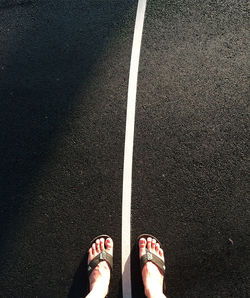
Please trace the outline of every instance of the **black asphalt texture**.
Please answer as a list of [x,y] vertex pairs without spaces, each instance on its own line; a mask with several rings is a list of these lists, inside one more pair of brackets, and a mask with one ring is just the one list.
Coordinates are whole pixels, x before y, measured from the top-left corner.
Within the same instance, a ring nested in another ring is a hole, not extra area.
[[[109,298],[121,297],[121,221],[123,162],[128,80],[137,1],[59,0],[0,0],[0,177],[1,251],[0,298],[41,298],[84,297],[88,291],[88,281],[86,271],[88,243],[99,234],[108,234],[115,240],[114,265]],[[249,41],[247,0],[148,0],[143,35],[138,83],[134,149],[131,236],[131,272],[133,284],[133,297],[144,297],[140,274],[136,239],[139,234],[145,232],[154,234],[163,244],[167,267],[166,280],[168,297],[249,297],[250,239],[249,229],[250,209],[247,180],[247,165],[249,121],[248,114]]]

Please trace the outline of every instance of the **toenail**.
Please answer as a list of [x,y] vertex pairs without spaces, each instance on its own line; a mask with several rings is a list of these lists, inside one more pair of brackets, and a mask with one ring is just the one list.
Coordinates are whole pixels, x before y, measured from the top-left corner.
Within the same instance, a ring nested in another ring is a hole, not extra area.
[[139,243],[141,245],[145,245],[146,241],[146,239],[142,238],[140,238]]

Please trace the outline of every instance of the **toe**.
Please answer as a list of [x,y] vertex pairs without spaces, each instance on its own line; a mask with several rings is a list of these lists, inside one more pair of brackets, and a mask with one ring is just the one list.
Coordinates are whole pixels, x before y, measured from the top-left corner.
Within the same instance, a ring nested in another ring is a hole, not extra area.
[[151,245],[151,249],[154,251],[155,251],[156,241],[155,239],[152,239]]
[[162,259],[164,260],[164,254],[162,249],[160,247],[159,252],[159,254]]
[[92,247],[90,248],[88,254],[89,252],[89,258],[92,258],[93,256],[92,251]]
[[105,241],[106,250],[109,254],[113,255],[113,242],[111,238],[107,238]]
[[100,253],[101,252],[100,247],[100,241],[98,238],[95,243],[97,253]]
[[155,248],[156,253],[159,253],[159,249],[160,247],[159,243],[156,243]]
[[89,263],[93,258],[92,249],[92,247],[91,247],[88,252],[88,265]]
[[143,256],[145,253],[146,255],[146,243],[147,243],[145,238],[140,238],[139,243],[139,255],[140,259],[142,255]]
[[101,238],[100,241],[100,250],[103,251],[105,249],[104,244],[104,238]]
[[152,239],[153,238],[149,237],[147,239],[147,249],[151,251],[151,245]]
[[95,256],[96,254],[96,247],[94,242],[92,245],[92,255]]

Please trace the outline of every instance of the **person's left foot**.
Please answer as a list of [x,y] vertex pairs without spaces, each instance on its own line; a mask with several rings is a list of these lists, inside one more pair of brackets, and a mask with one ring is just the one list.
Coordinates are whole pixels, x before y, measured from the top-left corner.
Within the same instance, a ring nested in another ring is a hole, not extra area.
[[[107,295],[110,281],[110,274],[111,272],[110,267],[106,261],[101,261],[95,268],[92,272],[89,277],[90,287],[90,292],[94,292],[96,293],[95,297],[104,297]],[[113,255],[113,242],[111,238],[107,238],[105,241],[104,238],[100,238],[95,241],[92,246],[89,250],[88,261],[88,265],[99,253],[100,255],[101,251],[106,250],[109,254]]]
[[[143,267],[142,270],[142,277],[145,291],[145,295],[148,297],[166,297],[163,293],[164,272],[161,271],[159,267],[149,260]],[[146,254],[146,249],[150,252],[157,256],[159,258],[164,262],[164,254],[162,249],[156,239],[149,237],[146,238],[148,239],[142,238],[139,239],[139,258]]]

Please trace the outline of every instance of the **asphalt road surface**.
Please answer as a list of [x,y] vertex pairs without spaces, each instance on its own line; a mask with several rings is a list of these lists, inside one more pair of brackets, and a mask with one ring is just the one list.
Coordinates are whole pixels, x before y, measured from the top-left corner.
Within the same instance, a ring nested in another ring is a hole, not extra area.
[[[123,166],[128,80],[137,1],[127,0],[100,1],[96,0],[36,0],[30,1],[0,0],[0,200],[1,254],[0,298],[42,298],[83,297],[89,289],[86,271],[86,252],[91,239],[102,232],[112,236],[115,246],[113,271],[109,298],[121,297],[121,220]],[[148,0],[143,35],[139,69],[134,146],[131,238],[133,297],[144,297],[138,262],[136,239],[141,232],[152,233],[160,239],[164,247],[167,269],[166,277],[168,298],[175,297],[249,297],[250,289],[249,272],[250,262],[250,209],[247,180],[248,134],[249,130],[248,103],[249,52],[248,7],[246,0]]]

